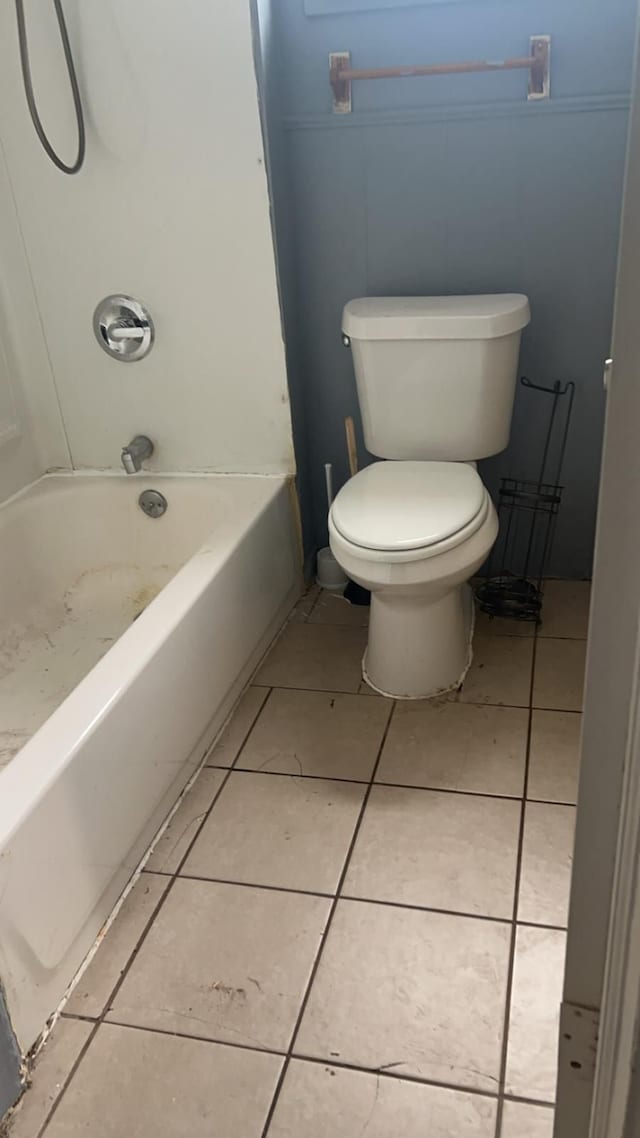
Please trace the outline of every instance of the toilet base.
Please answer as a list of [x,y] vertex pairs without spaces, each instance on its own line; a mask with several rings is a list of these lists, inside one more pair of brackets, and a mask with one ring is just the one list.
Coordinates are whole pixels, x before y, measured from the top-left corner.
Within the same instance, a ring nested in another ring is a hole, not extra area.
[[370,687],[383,695],[398,699],[426,699],[454,690],[462,684],[471,663],[474,614],[473,596],[469,584],[462,584],[435,598],[411,592],[405,594],[383,590],[372,592],[368,643],[363,663],[363,677]]

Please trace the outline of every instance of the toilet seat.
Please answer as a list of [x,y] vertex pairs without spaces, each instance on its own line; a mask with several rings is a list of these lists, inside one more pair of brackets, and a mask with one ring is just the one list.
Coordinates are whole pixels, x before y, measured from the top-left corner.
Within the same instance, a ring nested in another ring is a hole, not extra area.
[[347,482],[335,499],[330,512],[330,527],[365,560],[404,562],[434,556],[460,544],[476,533],[486,520],[490,506],[490,498],[475,469],[465,463],[413,461],[383,461],[368,466]]

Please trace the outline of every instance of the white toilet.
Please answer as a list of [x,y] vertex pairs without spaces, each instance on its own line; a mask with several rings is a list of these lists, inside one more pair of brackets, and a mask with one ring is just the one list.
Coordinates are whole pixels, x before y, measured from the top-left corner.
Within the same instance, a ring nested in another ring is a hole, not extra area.
[[336,558],[350,578],[372,592],[369,635],[363,666],[364,679],[380,693],[406,699],[424,698],[459,687],[471,662],[473,603],[468,581],[486,559],[498,533],[497,513],[475,467],[475,461],[502,451],[509,439],[521,334],[531,317],[527,297],[517,294],[453,297],[368,298],[350,301],[344,308],[342,328],[352,350],[365,442],[369,452],[385,460],[368,466],[346,483],[334,500],[329,515],[330,546]]

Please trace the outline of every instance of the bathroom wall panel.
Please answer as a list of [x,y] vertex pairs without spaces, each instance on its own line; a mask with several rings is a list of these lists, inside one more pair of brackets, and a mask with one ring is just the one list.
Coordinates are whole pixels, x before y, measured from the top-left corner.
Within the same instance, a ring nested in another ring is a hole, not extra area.
[[293,232],[291,224],[293,205],[288,168],[286,143],[281,124],[276,92],[279,72],[278,42],[271,0],[252,0],[260,93],[260,107],[263,131],[268,140],[266,151],[271,204],[271,218],[286,355],[296,462],[296,484],[300,509],[306,574],[310,574],[314,567],[315,555],[315,533],[310,463],[308,416],[304,378],[301,370],[296,318],[292,306],[284,307],[283,298],[294,294],[296,289]]
[[[342,418],[358,413],[351,361],[340,341],[340,314],[345,301],[356,295],[523,291],[531,297],[533,320],[524,337],[521,370],[540,380],[575,379],[578,390],[564,478],[566,489],[551,571],[569,577],[590,573],[604,408],[602,366],[609,348],[636,5],[634,0],[595,2],[536,0],[526,4],[484,0],[305,18],[303,0],[283,0],[276,8],[281,86],[271,97],[278,102],[294,211],[295,285],[285,294],[286,310],[294,312],[305,396],[314,431],[309,435],[316,543],[326,542],[326,521],[322,461],[334,460],[338,486],[347,476]],[[552,100],[545,104],[527,104],[522,73],[354,84],[352,116],[332,116],[327,78],[327,52],[350,49],[356,66],[500,56],[525,49],[530,33],[553,34]],[[501,474],[536,474],[543,408],[519,392],[509,451],[483,464],[483,474],[493,491]],[[360,438],[361,461],[369,460]]]
[[[149,434],[157,445],[151,469],[288,472],[294,467],[286,376],[248,2],[185,0],[179,5],[146,0],[69,0],[65,5],[86,108],[88,139],[86,165],[75,178],[58,173],[43,154],[28,117],[19,72],[13,5],[0,9],[0,125],[74,465],[118,469],[121,448],[137,431]],[[46,124],[65,156],[74,153],[73,118],[49,6],[30,7],[33,70]],[[146,303],[156,324],[156,343],[146,360],[125,365],[108,357],[93,339],[92,316],[96,303],[107,294],[123,291]]]
[[15,395],[7,358],[2,341],[0,339],[0,447],[6,444],[20,433]]
[[[331,95],[328,83],[328,52],[350,50],[354,67],[375,67],[481,59],[498,59],[526,52],[531,34],[553,35],[552,97],[570,97],[587,92],[600,95],[628,88],[634,50],[635,0],[466,0],[458,3],[388,4],[384,11],[346,11],[319,17],[306,17],[304,0],[278,0],[274,5],[283,61],[282,88],[285,114],[294,116],[323,114],[331,109]],[[354,85],[354,109],[357,114],[406,112],[407,108],[448,107],[489,102],[499,103],[524,96],[527,80],[522,72],[456,75],[370,82],[361,81]]]
[[4,501],[48,469],[68,467],[70,462],[38,312],[3,156],[0,149],[0,501]]

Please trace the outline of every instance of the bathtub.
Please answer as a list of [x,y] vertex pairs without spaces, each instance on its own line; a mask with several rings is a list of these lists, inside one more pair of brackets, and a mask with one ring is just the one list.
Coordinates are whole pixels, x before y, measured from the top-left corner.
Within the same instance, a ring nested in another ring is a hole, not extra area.
[[[279,477],[73,474],[47,475],[0,507],[0,940],[0,980],[18,1043],[25,1052],[39,1036],[167,813],[210,746],[266,648],[299,594],[300,576],[290,485]],[[138,496],[147,487],[161,491],[169,505],[163,516],[150,519],[138,506]]]

